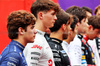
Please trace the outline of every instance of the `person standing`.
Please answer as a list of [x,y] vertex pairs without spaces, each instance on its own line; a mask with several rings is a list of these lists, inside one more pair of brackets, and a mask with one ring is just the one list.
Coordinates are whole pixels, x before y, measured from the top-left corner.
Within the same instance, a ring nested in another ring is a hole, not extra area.
[[71,14],[77,16],[79,20],[79,22],[77,22],[76,27],[77,33],[74,38],[72,42],[70,42],[68,52],[69,50],[70,57],[71,65],[81,65],[82,60],[81,62],[82,55],[81,50],[81,42],[77,41],[81,39],[78,38],[78,34],[81,34],[82,35],[86,33],[88,25],[87,23],[88,21],[86,17],[87,17],[86,14],[85,10],[84,10],[81,8],[77,6],[72,6],[68,8],[67,7],[66,12]]
[[[99,38],[94,39],[96,40],[96,44],[98,51],[99,57],[100,59],[100,35]],[[96,6],[98,7],[95,7],[94,13],[96,14],[94,15],[100,16],[100,5]]]
[[[97,66],[100,66],[100,62],[99,63],[99,59],[100,61],[99,56],[97,48],[99,46],[95,46],[98,45],[96,43],[97,37],[96,39],[90,40],[88,40],[88,42],[92,49],[94,54],[95,62]],[[84,9],[86,12],[87,18],[91,17],[92,15],[93,17],[92,13],[92,9],[88,7],[84,6],[80,8]]]
[[44,36],[45,34],[46,29],[49,28],[53,27],[55,22],[56,19],[57,21],[56,13],[59,12],[60,8],[59,5],[50,0],[37,0],[32,4],[31,9],[32,14],[33,14],[35,15],[37,19],[36,20],[35,28],[37,31],[36,37],[35,38],[35,42],[30,44],[26,44],[28,45],[25,47],[24,53],[26,60],[28,64],[28,66],[55,66],[53,59],[53,55],[50,47],[47,41]]
[[68,55],[64,50],[62,47],[61,42],[62,44],[63,38],[67,38],[68,33],[70,29],[70,25],[71,19],[70,15],[63,10],[60,10],[59,14],[58,12],[57,14],[57,18],[58,18],[55,22],[54,27],[50,28],[51,31],[50,36],[50,40],[49,38],[48,42],[52,50],[55,64],[55,66],[66,66],[70,65],[70,63]]
[[0,66],[27,66],[27,63],[23,54],[24,47],[25,47],[27,43],[31,43],[34,42],[35,34],[36,34],[36,30],[34,29],[34,25],[36,21],[36,19],[34,15],[30,13],[23,10],[17,10],[19,11],[14,11],[10,14],[9,15],[7,21],[8,36],[11,40],[11,41],[8,45],[3,51],[1,54],[0,59]]
[[93,17],[89,17],[88,20],[88,30],[87,31],[83,36],[79,35],[78,34],[78,38],[81,40],[82,46],[82,50],[83,56],[81,57],[85,60],[84,61],[86,60],[86,63],[84,63],[88,66],[92,66],[90,65],[95,66],[96,66],[94,58],[94,55],[91,47],[88,43],[89,38],[91,40],[92,40],[97,37],[99,37],[100,29],[100,16],[91,16]]
[[70,32],[68,33],[68,37],[67,38],[63,40],[62,45],[63,48],[68,55],[70,60],[69,48],[70,46],[70,42],[73,41],[74,38],[77,33],[77,24],[79,21],[78,17],[74,15],[72,15],[72,19],[73,17],[72,22],[70,25]]

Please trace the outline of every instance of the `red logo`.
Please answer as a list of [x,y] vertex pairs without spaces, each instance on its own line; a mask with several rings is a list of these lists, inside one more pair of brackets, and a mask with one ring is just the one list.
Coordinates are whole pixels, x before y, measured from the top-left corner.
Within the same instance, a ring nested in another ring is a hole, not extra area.
[[92,65],[88,64],[87,66],[95,66],[97,65]]
[[42,48],[42,46],[36,45],[32,45],[34,46],[30,48],[37,48],[41,50]]
[[53,66],[53,63],[51,59],[48,61],[48,65],[50,66]]

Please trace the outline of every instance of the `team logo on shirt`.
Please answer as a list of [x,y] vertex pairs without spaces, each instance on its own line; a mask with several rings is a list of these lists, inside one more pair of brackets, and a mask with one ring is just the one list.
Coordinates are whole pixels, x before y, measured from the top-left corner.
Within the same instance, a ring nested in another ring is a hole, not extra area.
[[36,45],[32,45],[34,46],[30,48],[37,48],[41,50],[42,48],[42,46]]
[[48,66],[53,66],[53,63],[51,59],[49,60],[48,61]]
[[94,54],[92,53],[91,52],[92,58],[94,58]]
[[7,61],[7,66],[16,66],[14,63],[8,62]]

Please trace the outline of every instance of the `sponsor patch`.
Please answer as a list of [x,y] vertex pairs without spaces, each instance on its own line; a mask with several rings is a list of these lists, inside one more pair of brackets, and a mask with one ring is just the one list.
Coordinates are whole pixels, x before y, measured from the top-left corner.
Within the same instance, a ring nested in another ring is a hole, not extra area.
[[42,46],[36,45],[32,45],[34,46],[30,48],[36,48],[41,50],[42,48]]
[[16,66],[16,64],[9,62],[7,62],[7,66]]
[[32,54],[39,55],[40,57],[40,53],[38,52],[31,52],[31,56]]
[[13,57],[9,57],[9,60],[15,62],[15,63],[19,62],[19,60]]
[[40,59],[37,57],[31,57],[31,59],[38,60]]

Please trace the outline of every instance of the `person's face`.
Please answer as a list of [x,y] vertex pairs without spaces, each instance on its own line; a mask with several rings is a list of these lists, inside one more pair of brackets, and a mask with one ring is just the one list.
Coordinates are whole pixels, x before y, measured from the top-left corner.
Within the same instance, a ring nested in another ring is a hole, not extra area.
[[67,39],[68,36],[70,32],[71,27],[70,29],[70,24],[66,24],[68,25],[64,25],[66,26],[65,29],[63,36],[63,39]]
[[87,18],[91,17],[92,15],[90,12],[86,11]]
[[73,41],[74,38],[76,34],[75,30],[75,28],[73,32],[71,29],[70,34],[71,41]]
[[87,22],[88,24],[88,20],[89,19],[85,18],[81,20],[81,24],[80,22],[77,28],[78,28],[78,33],[86,33],[88,26]]
[[89,31],[88,29],[88,37],[91,41],[92,40],[97,37],[99,37],[100,31],[100,29],[94,29],[94,31],[92,27]]
[[34,42],[35,36],[37,32],[36,31],[34,28],[34,25],[31,24],[27,26],[26,31],[24,31],[24,39],[27,43]]
[[96,15],[100,15],[100,10],[99,8],[96,14]]
[[69,23],[67,26],[66,24],[66,28],[65,33],[68,35],[70,32],[70,28],[71,30],[70,25]]
[[43,21],[44,25],[46,28],[50,28],[54,26],[55,20],[57,20],[56,14],[54,10],[50,10],[45,13],[43,13]]

